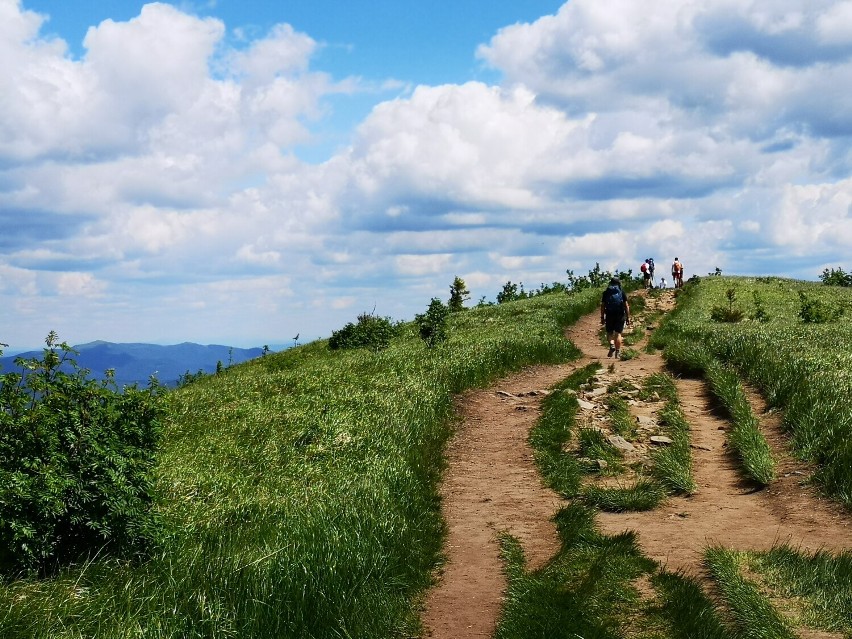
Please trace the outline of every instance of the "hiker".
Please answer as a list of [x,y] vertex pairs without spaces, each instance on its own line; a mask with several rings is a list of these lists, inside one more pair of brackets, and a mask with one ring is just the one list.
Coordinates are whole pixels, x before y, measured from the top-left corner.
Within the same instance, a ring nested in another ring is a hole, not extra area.
[[666,289],[667,287],[667,283],[665,277],[662,277],[660,283],[660,289]]
[[643,276],[643,287],[647,289],[651,284],[651,276],[650,267],[648,259],[646,259],[639,268]]
[[648,258],[646,261],[648,265],[648,268],[650,276],[650,288],[654,289],[656,285],[655,280],[655,264],[653,258]]
[[683,266],[678,257],[675,257],[672,266],[671,271],[673,282],[674,288],[680,288],[683,286],[683,282],[682,278],[683,274]]
[[610,281],[608,288],[603,293],[601,304],[601,324],[605,325],[606,330],[609,341],[609,350],[607,357],[615,356],[617,360],[620,356],[620,351],[623,343],[622,336],[625,323],[630,325],[630,312],[627,297],[622,288],[620,280],[614,277]]

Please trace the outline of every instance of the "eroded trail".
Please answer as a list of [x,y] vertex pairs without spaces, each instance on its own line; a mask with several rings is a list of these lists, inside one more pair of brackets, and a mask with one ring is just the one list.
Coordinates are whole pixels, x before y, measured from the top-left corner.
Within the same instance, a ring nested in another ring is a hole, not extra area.
[[463,421],[449,446],[448,465],[441,487],[442,507],[448,530],[445,552],[447,560],[438,583],[427,596],[423,620],[429,636],[438,639],[460,639],[492,637],[501,607],[505,583],[501,560],[498,535],[505,530],[520,540],[531,566],[539,567],[559,549],[556,529],[551,519],[561,505],[559,496],[542,485],[527,438],[538,416],[542,392],[570,374],[571,365],[532,368],[505,379],[491,389],[471,391],[459,398],[458,405]]
[[[526,439],[539,414],[541,392],[566,377],[573,369],[597,360],[603,365],[599,384],[626,379],[639,386],[647,376],[665,369],[662,356],[640,351],[634,359],[616,362],[606,357],[607,349],[599,343],[599,315],[591,313],[569,329],[568,337],[585,353],[582,359],[569,365],[533,368],[506,379],[490,389],[474,391],[459,398],[459,408],[463,421],[448,449],[448,466],[442,486],[442,506],[448,527],[447,560],[437,585],[428,594],[423,617],[428,637],[460,639],[493,636],[506,584],[499,555],[498,533],[505,531],[519,538],[532,569],[542,566],[558,549],[558,539],[551,518],[565,502],[543,486]],[[852,548],[852,518],[839,506],[821,498],[814,488],[803,483],[809,471],[787,453],[778,415],[763,413],[762,426],[778,461],[778,480],[762,491],[739,476],[736,459],[727,449],[724,432],[730,425],[718,412],[702,381],[682,379],[676,381],[680,403],[691,429],[694,473],[698,491],[690,497],[672,497],[656,510],[642,513],[598,514],[600,528],[608,534],[634,529],[645,553],[670,569],[701,575],[703,550],[714,542],[737,550],[762,550],[782,541],[807,550],[838,550]],[[601,397],[588,399],[596,404],[578,419],[602,424]],[[653,417],[655,406],[634,401],[630,411],[636,416]],[[752,394],[756,413],[762,414],[765,407],[759,396]],[[659,303],[664,311],[672,300],[666,296],[660,301],[648,299],[651,307]]]
[[[731,425],[718,411],[703,382],[698,380],[678,379],[676,383],[681,406],[691,429],[694,474],[698,490],[691,497],[672,497],[656,510],[637,513],[601,513],[597,519],[603,531],[611,534],[629,529],[638,531],[640,543],[647,554],[673,570],[681,569],[697,575],[700,571],[703,552],[708,545],[716,543],[738,550],[765,550],[777,543],[789,542],[794,546],[809,550],[840,550],[852,547],[852,519],[837,505],[821,497],[812,486],[802,485],[807,472],[788,454],[778,415],[764,415],[761,425],[772,445],[776,459],[780,459],[778,480],[762,491],[740,477],[736,457],[729,451],[725,441],[725,431]],[[615,364],[615,378],[628,378],[638,385],[648,374],[664,369],[661,355],[642,352],[637,358]],[[571,328],[568,335],[587,356],[599,353],[606,364],[605,351],[598,338],[599,324],[595,316],[587,316]],[[762,414],[766,405],[753,393],[756,414]]]

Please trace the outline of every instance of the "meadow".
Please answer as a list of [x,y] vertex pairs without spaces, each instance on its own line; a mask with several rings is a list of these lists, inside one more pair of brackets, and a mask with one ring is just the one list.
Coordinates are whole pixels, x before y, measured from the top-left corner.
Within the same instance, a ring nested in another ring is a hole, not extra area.
[[262,358],[198,380],[168,395],[169,410],[157,474],[157,510],[167,533],[148,560],[133,562],[95,556],[52,577],[8,580],[0,586],[0,637],[13,638],[151,637],[260,638],[297,637],[409,637],[421,632],[417,606],[440,558],[443,529],[437,492],[444,446],[454,423],[453,394],[483,385],[529,364],[567,362],[578,353],[563,336],[563,327],[597,307],[600,292],[591,290],[574,295],[554,294],[452,314],[446,343],[427,349],[413,325],[405,325],[386,350],[330,351],[323,340]]
[[[232,367],[168,393],[168,414],[156,478],[157,511],[166,533],[147,559],[133,561],[97,556],[50,577],[9,579],[0,584],[0,638],[21,638],[384,638],[420,636],[419,606],[440,561],[444,531],[437,489],[445,446],[455,424],[454,395],[469,388],[486,386],[510,372],[532,364],[569,362],[580,354],[563,336],[564,327],[598,307],[599,288],[571,294],[555,293],[451,314],[447,342],[428,349],[411,322],[384,348],[331,351],[323,340]],[[852,636],[849,555],[810,554],[781,546],[768,553],[744,553],[722,548],[707,548],[706,563],[727,605],[723,614],[690,576],[667,573],[642,554],[634,534],[606,537],[594,527],[594,495],[586,494],[556,515],[563,549],[542,571],[529,573],[517,542],[506,536],[503,547],[510,587],[497,637],[702,637],[789,636],[791,614],[815,627]],[[741,406],[744,381],[759,389],[784,418],[797,453],[816,467],[815,481],[834,498],[852,508],[852,393],[851,290],[783,279],[709,277],[680,291],[677,307],[654,333],[653,345],[663,349],[673,371],[704,374],[741,431],[743,464],[770,481],[760,442],[752,441],[753,416]],[[553,392],[530,439],[547,482],[566,497],[578,496],[583,467],[563,450],[577,406],[570,392]],[[687,428],[668,376],[655,376],[640,390],[666,398],[664,423],[676,445],[655,459],[653,507],[667,494],[692,492]],[[581,368],[554,391],[578,389],[598,368]],[[742,314],[738,323],[710,319],[718,308]],[[650,601],[636,586],[645,579],[657,595]],[[615,418],[625,409],[614,400],[610,408]],[[778,601],[796,607],[778,614]]]

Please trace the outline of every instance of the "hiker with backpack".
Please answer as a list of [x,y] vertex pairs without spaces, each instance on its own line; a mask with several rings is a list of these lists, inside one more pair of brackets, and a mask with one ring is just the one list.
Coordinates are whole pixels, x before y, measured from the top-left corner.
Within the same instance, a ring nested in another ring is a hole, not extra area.
[[640,270],[643,276],[643,287],[647,289],[651,287],[652,277],[651,267],[647,258],[640,267]]
[[655,275],[655,264],[653,258],[648,258],[646,261],[648,265],[648,269],[650,276],[650,288],[656,288]]
[[601,324],[604,324],[610,344],[607,357],[615,356],[617,360],[620,356],[620,352],[623,342],[622,335],[625,324],[630,324],[630,312],[626,294],[621,287],[621,281],[617,278],[612,278],[607,289],[603,293],[601,305]]
[[673,282],[674,288],[681,288],[683,285],[683,266],[678,257],[675,257],[672,266],[671,271]]

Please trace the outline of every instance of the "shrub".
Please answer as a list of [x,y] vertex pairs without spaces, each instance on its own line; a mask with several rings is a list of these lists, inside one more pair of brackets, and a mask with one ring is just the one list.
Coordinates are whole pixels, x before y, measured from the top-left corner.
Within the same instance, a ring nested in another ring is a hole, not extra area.
[[500,304],[526,298],[527,294],[524,290],[523,283],[519,284],[512,283],[511,281],[507,281],[503,286],[502,290],[497,295],[497,303]]
[[43,572],[65,562],[105,548],[123,554],[138,552],[156,538],[157,526],[152,507],[152,476],[163,411],[159,386],[153,378],[149,389],[139,390],[135,385],[118,392],[109,370],[103,383],[87,378],[88,371],[79,369],[71,356],[76,353],[65,343],[57,344],[56,333],[49,333],[42,359],[16,360],[24,372],[0,374],[0,570],[7,574],[38,570]]
[[333,331],[328,343],[330,349],[335,350],[341,349],[370,348],[377,351],[385,348],[389,345],[390,339],[396,334],[396,328],[389,317],[381,317],[365,312],[358,316],[357,324],[347,323],[341,330]]
[[416,314],[415,321],[419,329],[420,336],[430,348],[445,340],[447,336],[447,328],[446,330],[447,319],[450,309],[446,306],[437,298],[433,298],[425,314]]
[[800,304],[799,317],[806,323],[825,323],[839,318],[843,313],[843,309],[819,298],[807,296],[802,290],[799,293]]

